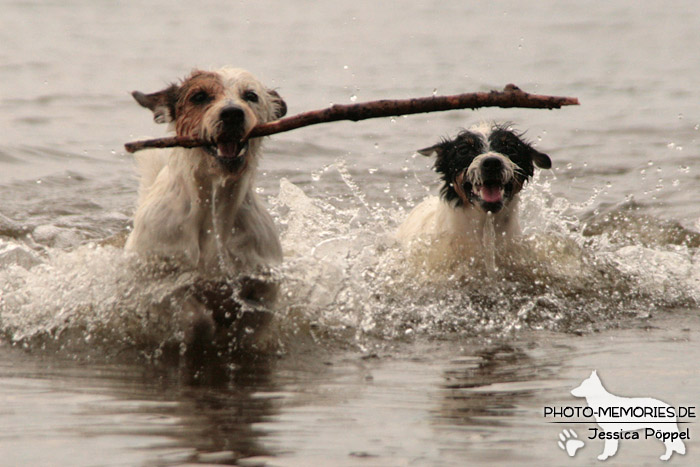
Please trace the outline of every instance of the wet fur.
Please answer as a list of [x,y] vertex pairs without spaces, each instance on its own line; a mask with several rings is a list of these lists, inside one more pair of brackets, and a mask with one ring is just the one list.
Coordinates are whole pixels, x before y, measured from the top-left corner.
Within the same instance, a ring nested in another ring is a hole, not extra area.
[[[237,315],[241,304],[268,307],[275,302],[278,287],[273,280],[264,280],[270,269],[282,261],[282,250],[273,220],[254,190],[254,178],[261,152],[261,139],[252,139],[240,154],[237,142],[257,124],[277,119],[286,113],[286,105],[277,93],[266,88],[247,71],[226,68],[216,71],[195,71],[180,83],[151,94],[133,92],[138,103],[152,111],[156,122],[165,123],[179,136],[197,137],[212,141],[212,147],[202,148],[142,151],[136,155],[137,166],[141,176],[138,201],[133,228],[124,247],[152,260],[174,262],[184,269],[195,270],[200,279],[183,308],[192,314],[186,342],[192,347],[203,346],[227,328]],[[235,118],[225,117],[232,110]]]
[[[519,193],[527,181],[533,176],[535,165],[541,168],[551,168],[551,162],[548,156],[534,149],[522,136],[504,125],[483,123],[462,132],[454,139],[445,139],[435,145],[418,151],[423,155],[436,157],[434,167],[443,182],[439,197],[429,197],[413,210],[397,230],[397,239],[412,253],[422,252],[422,265],[429,267],[441,267],[448,263],[480,258],[484,246],[482,242],[487,219],[492,216],[498,248],[503,248],[512,243],[520,233],[518,218]],[[494,197],[500,192],[500,201],[482,199],[479,194],[486,193]],[[479,190],[482,184],[487,184],[491,189]]]

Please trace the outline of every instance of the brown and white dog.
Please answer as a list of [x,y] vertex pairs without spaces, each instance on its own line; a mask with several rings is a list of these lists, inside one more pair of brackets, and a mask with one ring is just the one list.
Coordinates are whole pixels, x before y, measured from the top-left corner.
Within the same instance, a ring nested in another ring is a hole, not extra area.
[[[147,256],[166,259],[186,268],[195,270],[202,279],[201,286],[194,296],[210,310],[194,317],[194,340],[205,340],[223,324],[229,324],[239,300],[262,305],[269,305],[275,300],[277,288],[275,283],[255,279],[282,261],[282,250],[273,220],[254,190],[254,177],[261,153],[261,139],[254,138],[240,144],[255,125],[281,118],[286,112],[286,105],[276,91],[267,88],[248,72],[240,69],[225,68],[217,71],[195,71],[181,82],[151,95],[136,91],[131,94],[140,105],[151,110],[157,123],[167,123],[177,136],[200,138],[212,142],[211,146],[142,151],[137,156],[137,163],[141,176],[138,204],[131,233],[126,242],[125,249]],[[219,286],[234,281],[238,283],[234,288]]]
[[400,242],[411,250],[422,250],[422,264],[432,267],[439,267],[446,264],[480,257],[483,249],[482,241],[487,220],[492,219],[497,244],[510,243],[520,232],[517,213],[520,192],[524,185],[534,174],[534,167],[551,168],[550,157],[536,150],[518,134],[506,126],[490,123],[483,123],[458,134],[456,138],[443,141],[417,152],[426,156],[436,155],[434,168],[441,176],[443,183],[439,197],[430,197],[416,207],[398,229],[397,236]]

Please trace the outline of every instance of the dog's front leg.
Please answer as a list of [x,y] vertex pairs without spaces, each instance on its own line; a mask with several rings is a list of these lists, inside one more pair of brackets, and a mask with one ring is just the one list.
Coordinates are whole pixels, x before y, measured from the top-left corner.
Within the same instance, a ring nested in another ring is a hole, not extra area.
[[606,439],[605,441],[603,453],[598,456],[598,460],[604,461],[609,457],[613,456],[617,452],[619,441],[615,439]]

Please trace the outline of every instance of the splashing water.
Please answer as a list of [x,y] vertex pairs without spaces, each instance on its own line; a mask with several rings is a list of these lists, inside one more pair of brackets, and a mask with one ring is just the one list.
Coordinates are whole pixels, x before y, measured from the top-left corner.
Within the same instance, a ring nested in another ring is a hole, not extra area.
[[53,251],[44,262],[28,270],[18,265],[11,265],[0,271],[0,280],[3,284],[0,318],[3,334],[16,343],[46,347],[79,347],[103,344],[117,352],[129,347],[155,353],[164,343],[182,338],[177,314],[168,312],[183,298],[181,291],[191,278],[185,274],[170,278],[168,265],[148,266],[121,250],[111,247],[100,247],[90,244],[71,252]]
[[664,221],[652,218],[640,226],[628,215],[624,244],[610,239],[624,227],[616,223],[615,230],[591,234],[591,219],[579,220],[595,202],[595,193],[588,202],[576,205],[552,196],[549,182],[535,179],[524,195],[522,206],[523,237],[518,246],[506,254],[494,250],[495,236],[492,224],[484,233],[485,263],[458,264],[440,271],[427,271],[413,267],[391,235],[402,215],[398,210],[375,210],[365,217],[359,216],[359,210],[371,210],[344,165],[335,167],[358,203],[348,208],[342,208],[308,197],[297,187],[283,180],[274,211],[281,224],[290,226],[283,234],[287,265],[287,300],[306,311],[306,315],[320,330],[350,329],[355,337],[377,336],[392,338],[422,334],[434,336],[456,333],[463,335],[501,335],[524,328],[579,332],[620,325],[622,320],[631,317],[644,317],[661,308],[694,307],[700,302],[700,271],[697,233],[675,226],[679,237],[683,231],[685,241],[670,245],[661,235],[657,246],[640,245],[638,240],[647,235],[650,225],[662,225]]
[[494,216],[489,212],[486,219],[483,235],[482,242],[484,253],[484,260],[487,276],[493,278],[497,272],[496,263],[496,237],[494,221]]
[[[301,189],[283,178],[278,195],[269,199],[271,211],[280,228],[285,260],[282,270],[282,292],[274,328],[281,346],[301,334],[362,347],[378,341],[424,335],[442,337],[457,335],[504,336],[524,328],[583,333],[620,324],[626,318],[645,317],[655,310],[677,307],[696,307],[700,301],[700,234],[667,222],[636,215],[625,204],[597,217],[586,214],[596,199],[578,206],[552,195],[549,182],[535,179],[523,193],[521,216],[523,237],[515,249],[506,253],[495,250],[495,235],[492,222],[484,235],[486,261],[451,265],[440,270],[427,271],[413,264],[392,235],[405,213],[402,207],[373,207],[342,160],[324,170],[322,177],[337,176],[347,189],[351,199],[341,207],[326,199],[310,198]],[[25,248],[26,255],[5,256],[0,265],[0,330],[7,340],[33,347],[56,345],[87,349],[97,345],[116,353],[133,348],[148,358],[158,357],[166,345],[181,346],[184,341],[188,292],[196,283],[196,274],[165,264],[147,263],[117,248],[88,244],[69,251],[54,249],[41,254]],[[17,250],[19,239],[0,240],[1,251]]]

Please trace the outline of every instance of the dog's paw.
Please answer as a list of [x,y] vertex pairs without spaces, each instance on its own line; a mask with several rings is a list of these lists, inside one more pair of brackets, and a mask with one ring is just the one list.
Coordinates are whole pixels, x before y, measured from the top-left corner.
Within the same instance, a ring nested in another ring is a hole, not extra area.
[[576,452],[583,447],[585,443],[579,439],[576,433],[573,429],[569,430],[565,428],[559,435],[560,442],[559,440],[557,444],[563,450],[571,457],[575,456]]

